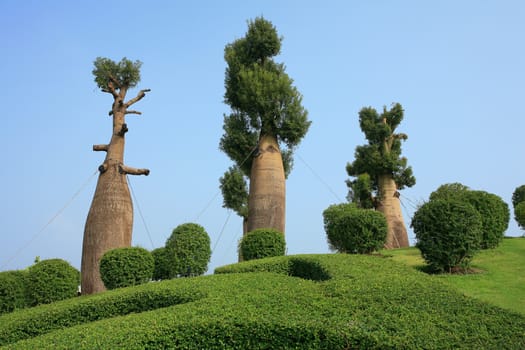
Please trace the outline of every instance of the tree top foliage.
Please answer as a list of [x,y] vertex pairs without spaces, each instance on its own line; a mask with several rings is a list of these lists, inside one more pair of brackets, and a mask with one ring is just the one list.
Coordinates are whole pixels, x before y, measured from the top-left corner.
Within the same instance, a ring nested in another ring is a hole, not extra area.
[[220,186],[223,196],[223,207],[232,209],[240,216],[244,218],[248,218],[248,187],[243,172],[238,166],[234,165],[229,168],[220,179]]
[[[401,156],[402,151],[401,146],[403,141],[407,139],[407,135],[403,133],[395,133],[396,129],[400,124],[403,119],[404,111],[400,104],[396,103],[388,110],[385,106],[381,115],[372,107],[363,107],[359,113],[359,119],[360,127],[369,143],[355,148],[355,159],[352,163],[348,163],[346,169],[349,176],[358,178],[352,181],[347,181],[347,184],[350,188],[351,192],[354,185],[359,188],[358,193],[350,193],[350,197],[363,196],[364,193],[378,190],[377,185],[378,177],[382,175],[391,175],[396,183],[398,189],[414,186],[415,182],[411,167],[407,165],[407,159]],[[362,177],[363,174],[367,174],[367,177]]]
[[107,92],[119,89],[127,89],[135,87],[140,80],[140,69],[143,62],[136,60],[134,62],[124,57],[120,62],[116,62],[108,58],[101,57],[97,57],[94,63],[94,68],[92,73],[95,77],[95,81],[97,85],[102,91]]
[[[224,117],[224,134],[220,142],[220,148],[243,169],[245,174],[249,174],[250,159],[261,135],[269,135],[275,137],[284,151],[290,151],[297,146],[308,130],[311,123],[307,117],[307,112],[302,105],[302,96],[293,84],[293,80],[286,74],[284,64],[276,63],[272,58],[280,53],[282,39],[273,24],[261,17],[248,21],[248,30],[244,36],[225,46],[225,58],[227,65],[225,76],[225,102],[231,107],[232,112]],[[285,169],[291,169],[291,153],[282,158]]]

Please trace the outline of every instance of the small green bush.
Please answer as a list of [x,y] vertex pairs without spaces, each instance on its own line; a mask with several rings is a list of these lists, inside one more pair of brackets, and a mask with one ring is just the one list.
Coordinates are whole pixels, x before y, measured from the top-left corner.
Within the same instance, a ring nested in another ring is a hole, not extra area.
[[169,278],[180,277],[186,277],[202,275],[207,271],[208,265],[211,255],[210,239],[208,234],[202,226],[194,223],[186,223],[178,226],[174,229],[171,235],[167,240],[165,246],[168,252],[169,268]]
[[170,260],[167,249],[164,247],[154,249],[151,253],[153,257],[154,263],[153,280],[164,280],[170,278]]
[[246,234],[240,241],[239,248],[241,255],[245,261],[270,257],[285,255],[286,247],[284,236],[284,234],[274,229],[256,229]]
[[102,257],[100,261],[100,273],[102,281],[107,289],[112,289],[131,286],[145,283],[151,280],[154,269],[154,261],[153,257],[149,251],[140,247],[125,247],[123,248],[118,248],[107,251]]
[[482,232],[482,219],[478,211],[471,205],[464,201],[451,199],[437,199],[425,203],[415,212],[411,224],[417,239],[416,247],[420,250],[423,258],[428,264],[431,270],[436,272],[451,271],[456,268],[466,269],[475,253],[480,247]]
[[19,270],[13,271],[6,271],[0,272],[0,314],[10,312],[19,309],[24,308],[28,306],[26,283],[27,285],[27,271]]
[[387,223],[384,215],[380,212],[369,209],[361,209],[349,204],[332,205],[323,212],[326,233],[330,247],[342,253],[365,254],[378,250],[383,246],[386,240],[387,232]]
[[69,298],[76,297],[80,278],[79,271],[72,266],[67,261],[60,259],[47,259],[39,262],[29,268],[27,282],[27,293],[29,300],[29,305],[32,306],[49,303]]
[[514,208],[520,203],[525,201],[525,185],[520,185],[522,186],[517,187],[513,193],[512,198],[512,203]]
[[523,229],[525,229],[525,201],[519,203],[514,207],[514,211],[515,219],[519,226]]

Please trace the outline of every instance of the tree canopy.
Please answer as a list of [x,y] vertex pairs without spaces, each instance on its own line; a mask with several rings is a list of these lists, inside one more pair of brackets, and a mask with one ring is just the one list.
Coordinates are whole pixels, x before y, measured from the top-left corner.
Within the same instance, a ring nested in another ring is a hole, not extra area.
[[142,65],[142,62],[138,60],[134,61],[134,62],[124,57],[118,63],[108,58],[98,56],[94,62],[94,68],[92,72],[95,77],[95,81],[97,85],[102,91],[107,92],[118,89],[126,89],[135,87],[140,80],[140,69]]
[[359,119],[360,127],[368,141],[366,145],[357,146],[355,152],[355,160],[346,167],[348,175],[356,179],[346,181],[349,188],[349,199],[360,207],[371,208],[376,206],[372,196],[379,192],[378,179],[380,175],[391,175],[394,180],[398,190],[413,186],[416,180],[411,167],[407,165],[407,159],[401,156],[401,142],[407,139],[407,135],[402,133],[394,133],[403,119],[404,111],[400,104],[396,103],[388,111],[385,106],[381,115],[373,107],[364,107],[359,113]]

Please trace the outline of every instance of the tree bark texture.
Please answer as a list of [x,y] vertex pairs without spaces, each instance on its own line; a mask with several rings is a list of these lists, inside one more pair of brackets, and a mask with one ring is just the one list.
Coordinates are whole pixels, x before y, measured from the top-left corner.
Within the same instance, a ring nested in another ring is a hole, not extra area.
[[106,157],[103,164],[99,167],[100,173],[92,203],[87,218],[84,231],[81,270],[81,288],[82,294],[91,294],[104,291],[105,287],[101,279],[99,270],[100,260],[104,253],[112,249],[131,246],[133,219],[133,207],[127,180],[127,174],[140,175],[149,175],[149,169],[136,169],[123,165],[125,138],[125,134],[128,130],[125,120],[126,110],[129,106],[144,97],[144,92],[150,90],[142,90],[137,97],[124,104],[123,100],[127,91],[122,88],[118,94],[113,90],[110,90],[115,100],[112,107],[113,129],[111,140],[108,145],[97,145],[93,146],[93,151],[107,151]]
[[272,136],[262,135],[259,141],[259,150],[253,161],[251,170],[249,196],[248,209],[248,232],[261,228],[271,228],[283,233],[285,232],[285,178],[282,158],[276,138]]
[[409,244],[407,232],[402,214],[399,197],[394,179],[388,175],[381,175],[378,182],[380,195],[379,202],[377,209],[385,215],[388,227],[388,231],[385,246],[386,249],[400,248],[409,246]]

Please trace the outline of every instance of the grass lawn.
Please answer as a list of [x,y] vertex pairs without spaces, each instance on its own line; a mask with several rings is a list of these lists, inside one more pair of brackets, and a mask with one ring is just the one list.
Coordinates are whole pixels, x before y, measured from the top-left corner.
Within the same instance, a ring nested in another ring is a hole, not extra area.
[[[504,308],[525,314],[525,238],[505,238],[498,248],[479,252],[473,257],[472,268],[481,269],[481,273],[466,275],[436,275],[435,278],[442,280],[451,285],[464,294]],[[383,251],[384,255],[391,255],[393,260],[401,262],[417,269],[425,264],[417,248],[411,248]]]

